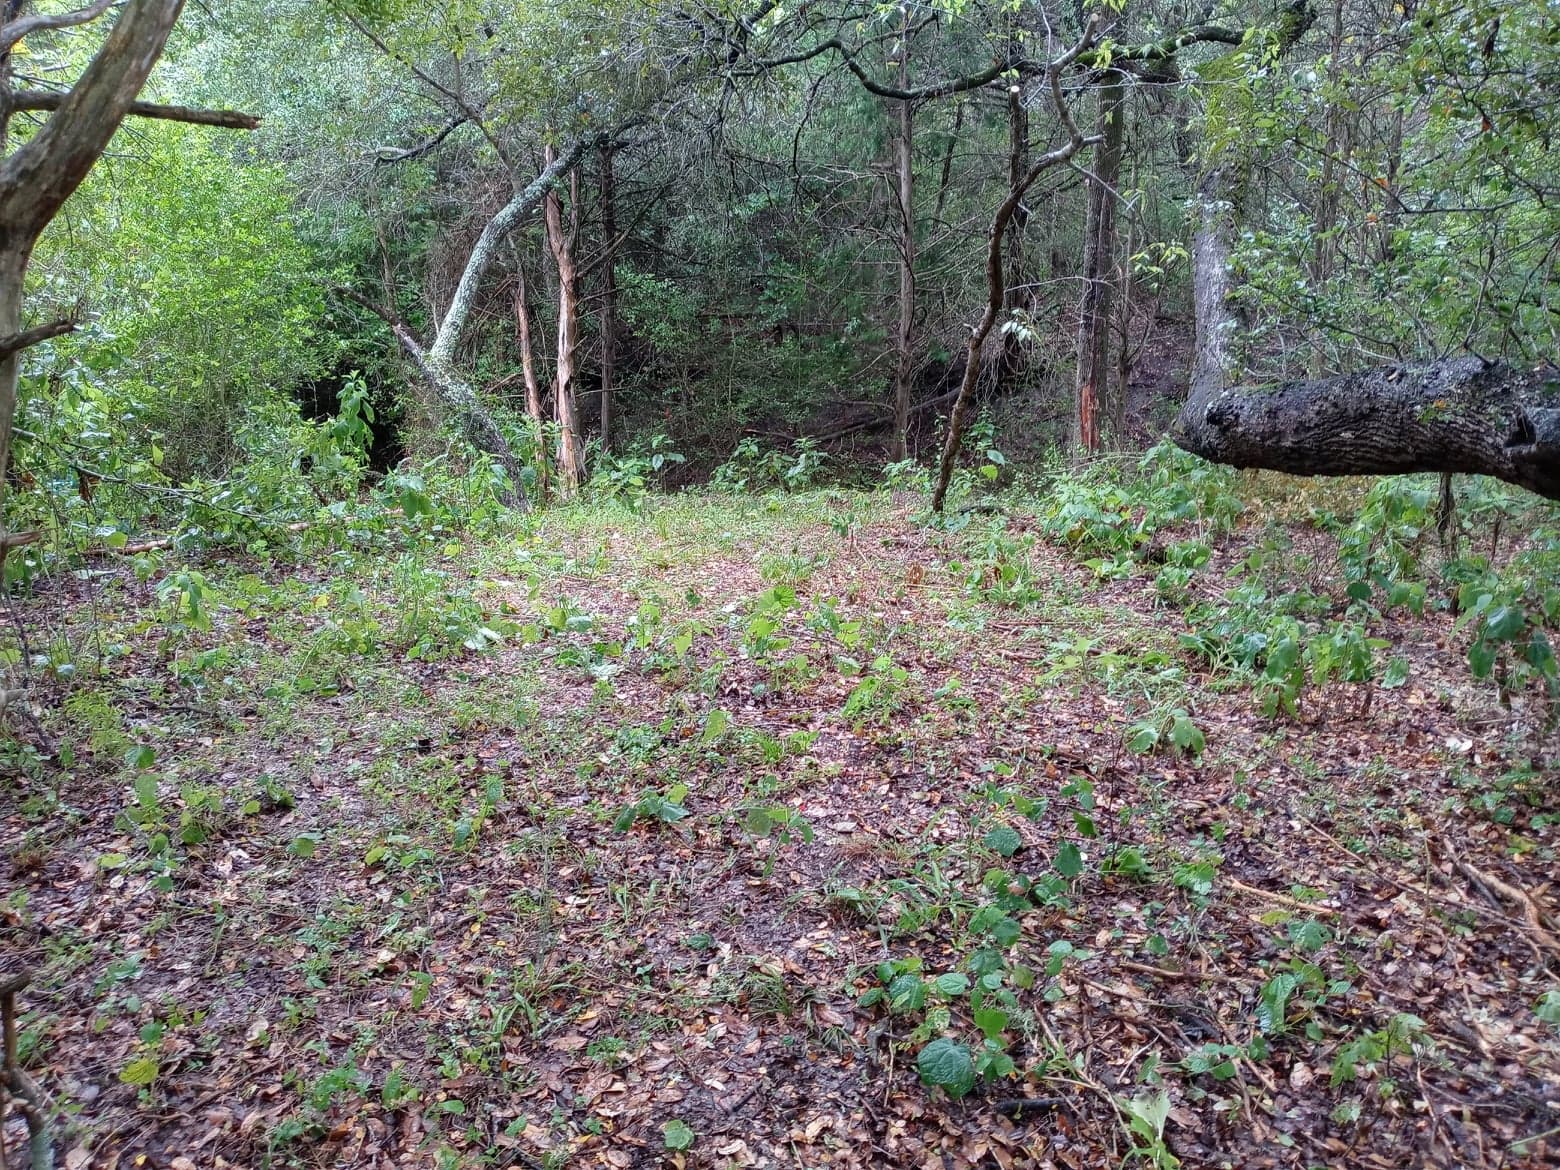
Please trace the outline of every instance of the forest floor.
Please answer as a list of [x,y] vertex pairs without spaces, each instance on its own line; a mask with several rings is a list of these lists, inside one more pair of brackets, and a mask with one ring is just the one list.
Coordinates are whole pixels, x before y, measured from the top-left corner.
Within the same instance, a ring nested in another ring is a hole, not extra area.
[[[1542,1166],[1560,1157],[1560,954],[1554,936],[1560,792],[1532,760],[1532,713],[1472,681],[1450,613],[1376,615],[1370,626],[1407,678],[1307,688],[1294,716],[1264,717],[1246,674],[1216,668],[1185,650],[1191,610],[1164,600],[1150,558],[1103,562],[1040,537],[1022,502],[953,534],[926,527],[907,496],[823,491],[793,498],[653,497],[642,511],[564,509],[483,541],[434,535],[413,552],[385,535],[290,561],[210,558],[181,579],[169,559],[144,583],[125,562],[52,584],[17,608],[39,652],[103,653],[107,673],[63,699],[40,683],[0,777],[0,974],[23,970],[21,1057],[57,1103],[62,1166],[518,1166],[1309,1167]],[[1221,535],[1189,588],[1213,601],[1259,577],[1343,608],[1327,533],[1274,515],[1273,495]],[[2,1136],[15,1166],[25,1133],[15,1116]]]

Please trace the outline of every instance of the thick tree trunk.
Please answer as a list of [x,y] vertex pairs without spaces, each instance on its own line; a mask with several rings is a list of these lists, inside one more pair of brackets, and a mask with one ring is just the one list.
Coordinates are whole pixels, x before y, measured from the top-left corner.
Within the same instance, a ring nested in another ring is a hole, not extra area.
[[1114,393],[1111,384],[1111,343],[1116,282],[1115,213],[1124,135],[1125,94],[1122,74],[1110,71],[1097,92],[1101,140],[1094,151],[1094,172],[1089,181],[1082,294],[1077,349],[1076,400],[1076,442],[1087,453],[1098,453],[1108,438],[1118,440],[1123,422],[1122,396]]
[[[544,222],[558,277],[559,300],[555,394],[555,415],[560,428],[558,460],[561,493],[573,495],[584,482],[584,453],[578,418],[575,381],[578,338],[578,275],[574,257],[574,233],[565,231],[562,219],[562,202],[556,190],[550,190],[543,202]],[[550,165],[554,160],[552,148],[548,145],[545,158]],[[571,205],[577,210],[577,197]]]
[[1216,169],[1204,176],[1194,197],[1193,215],[1196,223],[1191,250],[1195,328],[1195,354],[1190,387],[1192,398],[1218,389],[1228,383],[1235,366],[1233,343],[1240,329],[1239,315],[1231,303],[1230,234],[1233,229],[1232,185],[1225,170]]
[[[100,157],[131,108],[162,51],[183,7],[183,0],[129,0],[95,56],[40,130],[0,163],[0,338],[13,339],[22,334],[22,310],[26,272],[35,242]],[[9,57],[12,45],[30,29],[79,25],[104,13],[109,5],[94,2],[71,13],[26,17],[0,22],[0,42],[4,42],[5,71],[0,83],[0,135],[7,128],[13,108]],[[21,346],[13,346],[0,359],[0,537],[4,536],[3,509],[19,383]],[[2,11],[4,16],[16,16],[21,8],[8,4]]]
[[602,302],[600,328],[602,352],[601,363],[601,437],[603,453],[609,455],[613,453],[613,431],[615,419],[616,360],[617,352],[617,286],[615,272],[617,233],[615,198],[614,150],[609,143],[601,151],[601,168],[602,235],[604,248]]
[[1560,368],[1529,369],[1470,356],[1431,362],[1388,366],[1333,378],[1193,392],[1171,433],[1182,448],[1212,461],[1245,468],[1264,468],[1299,475],[1376,475],[1439,471],[1489,475],[1560,501]]

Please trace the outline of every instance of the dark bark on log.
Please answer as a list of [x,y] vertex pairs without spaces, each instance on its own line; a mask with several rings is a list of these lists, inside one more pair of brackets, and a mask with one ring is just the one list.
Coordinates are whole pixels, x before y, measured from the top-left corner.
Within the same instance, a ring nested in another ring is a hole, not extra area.
[[1450,472],[1488,475],[1560,501],[1560,369],[1550,366],[1531,369],[1469,356],[1430,362],[1387,366],[1327,379],[1194,391],[1170,433],[1180,447],[1203,458],[1236,467],[1269,469],[1299,475],[1384,475],[1417,472]]

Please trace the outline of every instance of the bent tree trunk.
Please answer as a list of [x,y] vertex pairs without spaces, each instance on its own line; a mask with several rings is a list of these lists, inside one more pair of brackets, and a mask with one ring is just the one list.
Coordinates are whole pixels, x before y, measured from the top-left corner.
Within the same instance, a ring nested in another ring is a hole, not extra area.
[[1298,475],[1380,475],[1416,472],[1452,472],[1488,475],[1560,501],[1560,368],[1526,368],[1469,356],[1436,361],[1380,367],[1339,377],[1230,388],[1194,389],[1170,435],[1183,450],[1233,467],[1270,469]]
[[536,178],[518,191],[485,226],[471,252],[449,306],[431,344],[425,348],[388,310],[366,306],[386,317],[399,341],[451,415],[468,442],[503,466],[511,481],[505,495],[506,505],[527,508],[522,465],[473,385],[459,370],[454,359],[479,292],[501,242],[542,203],[559,177],[575,164],[585,152],[605,139],[581,138],[560,156],[550,159]]

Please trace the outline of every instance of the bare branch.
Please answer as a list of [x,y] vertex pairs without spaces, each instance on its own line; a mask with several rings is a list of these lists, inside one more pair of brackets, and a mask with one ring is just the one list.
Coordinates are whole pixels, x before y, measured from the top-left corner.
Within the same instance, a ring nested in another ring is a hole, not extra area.
[[50,339],[73,331],[76,327],[76,322],[72,319],[62,319],[8,336],[0,338],[0,360]]
[[74,11],[55,15],[40,14],[19,18],[0,27],[0,58],[25,38],[37,32],[66,28],[86,24],[102,15],[117,0],[95,0],[91,5]]
[[[129,107],[127,113],[133,116],[229,129],[255,130],[259,127],[261,120],[259,116],[231,110],[216,110],[139,101],[134,101]],[[14,95],[10,104],[12,109],[18,111],[57,111],[65,102],[70,94],[39,91],[21,91]]]
[[430,153],[440,145],[455,130],[471,120],[463,114],[454,118],[436,134],[418,145],[408,148],[378,147],[374,153],[375,166],[414,161]]
[[128,0],[95,56],[52,118],[28,141],[0,164],[0,221],[14,238],[32,238],[43,230],[103,153],[161,54],[169,34],[183,7],[183,0]]
[[338,12],[355,30],[387,57],[407,68],[424,84],[454,105],[467,120],[477,127],[499,158],[510,171],[516,170],[510,151],[483,119],[480,111],[469,102],[463,93],[440,82],[433,75],[393,47],[347,8],[337,5]]

